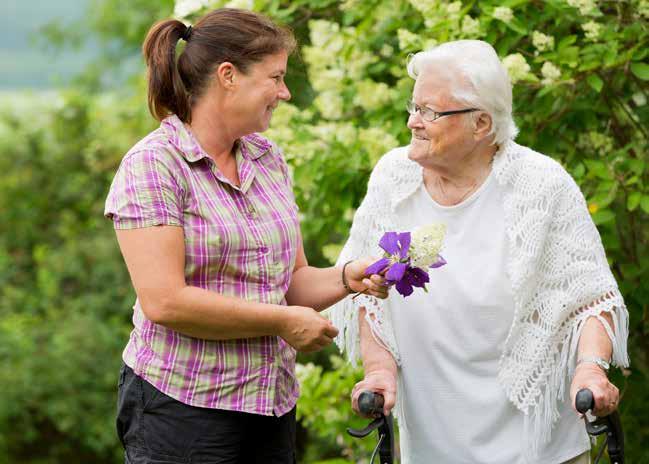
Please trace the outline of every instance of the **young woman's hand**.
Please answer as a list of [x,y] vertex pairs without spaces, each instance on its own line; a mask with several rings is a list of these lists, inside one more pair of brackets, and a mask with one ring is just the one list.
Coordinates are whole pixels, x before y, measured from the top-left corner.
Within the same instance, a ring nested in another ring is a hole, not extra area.
[[285,341],[298,351],[308,352],[319,351],[332,343],[333,339],[338,333],[338,329],[327,319],[312,308],[300,306],[285,306],[286,315],[283,319],[280,329],[279,334]]
[[387,298],[389,289],[383,276],[378,274],[374,274],[370,276],[365,276],[365,270],[378,259],[368,257],[355,260],[349,263],[345,269],[345,275],[351,289],[357,292],[363,292],[368,295],[383,299]]

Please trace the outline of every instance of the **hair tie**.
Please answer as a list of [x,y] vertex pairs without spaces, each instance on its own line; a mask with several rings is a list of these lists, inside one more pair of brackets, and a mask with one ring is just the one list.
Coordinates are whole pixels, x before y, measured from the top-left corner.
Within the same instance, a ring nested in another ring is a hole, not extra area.
[[181,36],[181,40],[182,39],[187,42],[190,38],[192,33],[192,26],[190,25],[188,26],[187,26],[185,30]]

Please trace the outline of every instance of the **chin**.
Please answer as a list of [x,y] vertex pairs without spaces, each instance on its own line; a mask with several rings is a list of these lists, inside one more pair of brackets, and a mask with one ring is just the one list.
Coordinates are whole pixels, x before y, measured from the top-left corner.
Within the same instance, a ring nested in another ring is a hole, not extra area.
[[408,158],[413,161],[417,161],[425,159],[427,155],[427,153],[419,148],[416,148],[411,145],[408,151]]

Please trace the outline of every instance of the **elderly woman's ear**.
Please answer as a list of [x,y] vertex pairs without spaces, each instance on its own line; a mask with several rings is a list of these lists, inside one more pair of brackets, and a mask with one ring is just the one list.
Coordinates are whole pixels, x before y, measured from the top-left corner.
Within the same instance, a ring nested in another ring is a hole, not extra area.
[[480,111],[475,113],[473,120],[474,124],[474,130],[473,132],[474,140],[478,142],[483,140],[487,137],[494,135],[490,134],[492,129],[492,118],[486,111]]

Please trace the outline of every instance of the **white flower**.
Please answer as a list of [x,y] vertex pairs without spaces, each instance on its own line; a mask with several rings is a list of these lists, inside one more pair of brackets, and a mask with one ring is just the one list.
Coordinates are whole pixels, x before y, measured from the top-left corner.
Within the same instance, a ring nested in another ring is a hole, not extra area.
[[595,152],[602,156],[605,156],[613,150],[614,146],[614,142],[613,138],[600,132],[591,131],[580,135],[577,143],[577,147],[590,153]]
[[546,35],[538,31],[534,31],[532,35],[532,42],[535,48],[540,52],[554,49],[554,37]]
[[400,28],[397,32],[398,41],[400,50],[405,51],[417,50],[421,49],[421,40],[418,35],[413,33],[406,29]]
[[225,4],[225,7],[230,8],[244,9],[249,10],[253,10],[254,6],[254,1],[252,0],[232,0]]
[[462,30],[462,33],[468,36],[475,36],[480,35],[480,25],[479,21],[475,19],[468,15],[463,18],[461,30]]
[[340,28],[337,23],[324,20],[311,20],[309,23],[310,35],[311,43],[313,47],[326,47],[328,51],[337,52],[341,50],[343,44],[340,35]]
[[643,106],[647,103],[647,99],[645,95],[641,92],[637,92],[632,95],[632,98],[634,102],[637,106]]
[[205,7],[210,3],[210,0],[176,0],[174,8],[174,16],[177,18],[185,18],[191,14],[199,11]]
[[342,111],[344,102],[341,96],[334,92],[328,91],[322,93],[315,98],[314,103],[316,107],[325,119],[338,119],[342,117]]
[[567,0],[567,4],[575,8],[579,8],[580,14],[585,15],[591,15],[597,11],[597,6],[595,0]]
[[446,224],[432,224],[420,227],[414,230],[411,235],[411,242],[409,250],[409,254],[411,258],[411,265],[421,268],[425,270],[439,260],[439,254],[442,246],[446,231]]
[[513,18],[514,17],[513,12],[510,7],[496,7],[493,12],[493,17],[502,21],[506,23],[509,23]]
[[600,34],[602,25],[593,21],[590,21],[582,25],[582,29],[585,31],[585,35],[587,39],[592,41],[596,41]]
[[371,64],[379,60],[379,57],[375,54],[365,50],[360,49],[360,47],[353,47],[349,55],[344,64],[347,75],[349,78],[355,80],[363,78],[366,72],[366,68]]
[[435,39],[430,38],[425,40],[422,47],[423,50],[428,50],[435,47],[440,43]]
[[637,11],[640,16],[649,19],[649,0],[641,0],[641,1],[637,7]]
[[300,363],[296,363],[295,367],[295,371],[296,377],[300,384],[305,383],[308,379],[314,375],[319,376],[321,370],[322,369],[310,362],[305,365]]
[[364,128],[359,130],[358,139],[369,155],[372,166],[388,151],[398,146],[399,144],[397,139],[388,132],[378,127],[371,127],[366,129]]
[[516,54],[511,54],[503,58],[502,62],[509,75],[512,82],[513,83],[523,80],[527,77],[530,71],[530,67],[523,56],[519,53],[514,53]]
[[425,15],[430,12],[434,10],[438,3],[436,0],[410,0],[411,5],[420,12]]
[[368,110],[374,110],[379,108],[390,100],[390,88],[384,83],[377,83],[368,79],[364,79],[356,85],[357,92],[354,98],[354,104]]
[[543,84],[551,84],[561,77],[561,73],[560,69],[556,67],[552,62],[546,61],[543,65],[541,70],[541,74],[542,74],[544,78],[542,81]]
[[394,53],[394,48],[388,44],[384,44],[381,48],[379,54],[384,57],[391,58]]
[[447,12],[451,15],[458,14],[461,9],[462,5],[462,1],[456,1],[447,5]]

